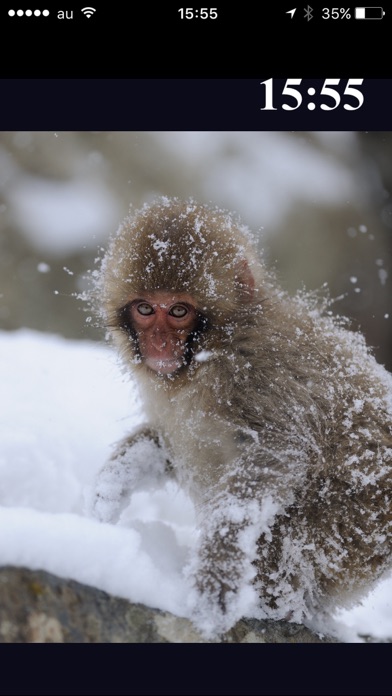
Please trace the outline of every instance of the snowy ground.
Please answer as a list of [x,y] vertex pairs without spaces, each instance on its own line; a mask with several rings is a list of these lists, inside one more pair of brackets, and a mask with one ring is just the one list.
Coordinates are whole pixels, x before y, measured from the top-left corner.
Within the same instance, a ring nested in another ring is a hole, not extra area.
[[[104,590],[115,595],[185,616],[187,588],[181,572],[195,539],[194,515],[190,501],[172,484],[159,492],[137,494],[117,525],[100,524],[84,515],[84,502],[95,474],[110,454],[110,447],[143,418],[135,386],[124,378],[110,349],[93,343],[70,341],[58,337],[21,330],[15,333],[0,333],[0,380],[3,394],[0,410],[0,565],[13,565],[45,570]],[[361,606],[340,614],[339,619],[346,628],[345,639],[355,641],[357,633],[371,635],[379,641],[392,636],[392,579],[380,584]]]

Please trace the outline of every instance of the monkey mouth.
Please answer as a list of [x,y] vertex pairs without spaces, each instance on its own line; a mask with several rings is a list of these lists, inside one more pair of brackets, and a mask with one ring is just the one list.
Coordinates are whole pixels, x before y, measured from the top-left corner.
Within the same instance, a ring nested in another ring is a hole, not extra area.
[[179,357],[165,358],[155,358],[149,357],[145,362],[149,368],[156,372],[160,374],[170,374],[178,370],[183,364],[183,360]]

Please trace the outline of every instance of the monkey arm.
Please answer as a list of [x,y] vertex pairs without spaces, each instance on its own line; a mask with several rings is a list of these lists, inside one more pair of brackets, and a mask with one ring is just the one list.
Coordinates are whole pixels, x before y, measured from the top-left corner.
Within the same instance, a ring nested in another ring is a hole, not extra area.
[[212,638],[224,633],[230,628],[252,608],[256,608],[259,602],[257,588],[253,585],[257,572],[254,562],[257,557],[257,541],[263,533],[268,537],[270,525],[278,510],[276,503],[268,495],[262,500],[242,500],[236,496],[224,493],[214,505],[207,505],[202,516],[209,524],[202,523],[197,552],[186,569],[186,574],[192,587],[189,601],[193,621],[206,637]]
[[[249,610],[260,606],[258,587],[256,582],[257,568],[255,563],[260,553],[260,541],[263,540],[266,553],[272,538],[272,530],[278,516],[292,503],[295,492],[301,485],[306,469],[303,450],[290,440],[287,433],[280,432],[276,438],[244,428],[222,432],[222,426],[219,448],[211,440],[209,449],[199,454],[197,466],[203,470],[204,494],[196,505],[200,532],[196,552],[185,571],[192,588],[190,599],[190,608],[193,620],[206,637],[213,637],[226,631]],[[234,447],[237,454],[229,461],[228,456]]]
[[129,503],[132,493],[138,490],[147,490],[159,487],[171,471],[171,467],[166,450],[158,433],[152,430],[148,426],[144,426],[118,443],[112,456],[98,473],[93,491],[88,506],[90,514],[104,522],[116,522],[125,508]]
[[[196,506],[200,535],[198,539],[196,551],[185,570],[185,574],[192,588],[189,599],[189,606],[193,622],[205,636],[212,638],[224,633],[249,611],[259,605],[258,593],[255,581],[257,570],[255,563],[259,551],[258,542],[261,537],[271,538],[271,528],[276,517],[285,505],[281,488],[275,477],[269,474],[265,465],[267,457],[272,469],[275,462],[271,462],[269,452],[265,453],[255,441],[251,444],[246,436],[246,450],[220,468],[218,461],[218,450],[211,449],[209,463],[203,463],[204,478],[206,485],[204,498]],[[214,470],[209,477],[205,471]],[[227,456],[228,448],[222,447]],[[238,431],[234,439],[238,441]]]

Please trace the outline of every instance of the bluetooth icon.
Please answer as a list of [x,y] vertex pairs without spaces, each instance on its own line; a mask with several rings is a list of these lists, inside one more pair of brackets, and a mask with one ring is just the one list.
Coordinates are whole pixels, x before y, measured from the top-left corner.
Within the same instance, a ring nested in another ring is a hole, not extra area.
[[305,11],[304,18],[308,21],[310,21],[313,17],[313,8],[308,5],[307,8],[304,8],[304,13]]

